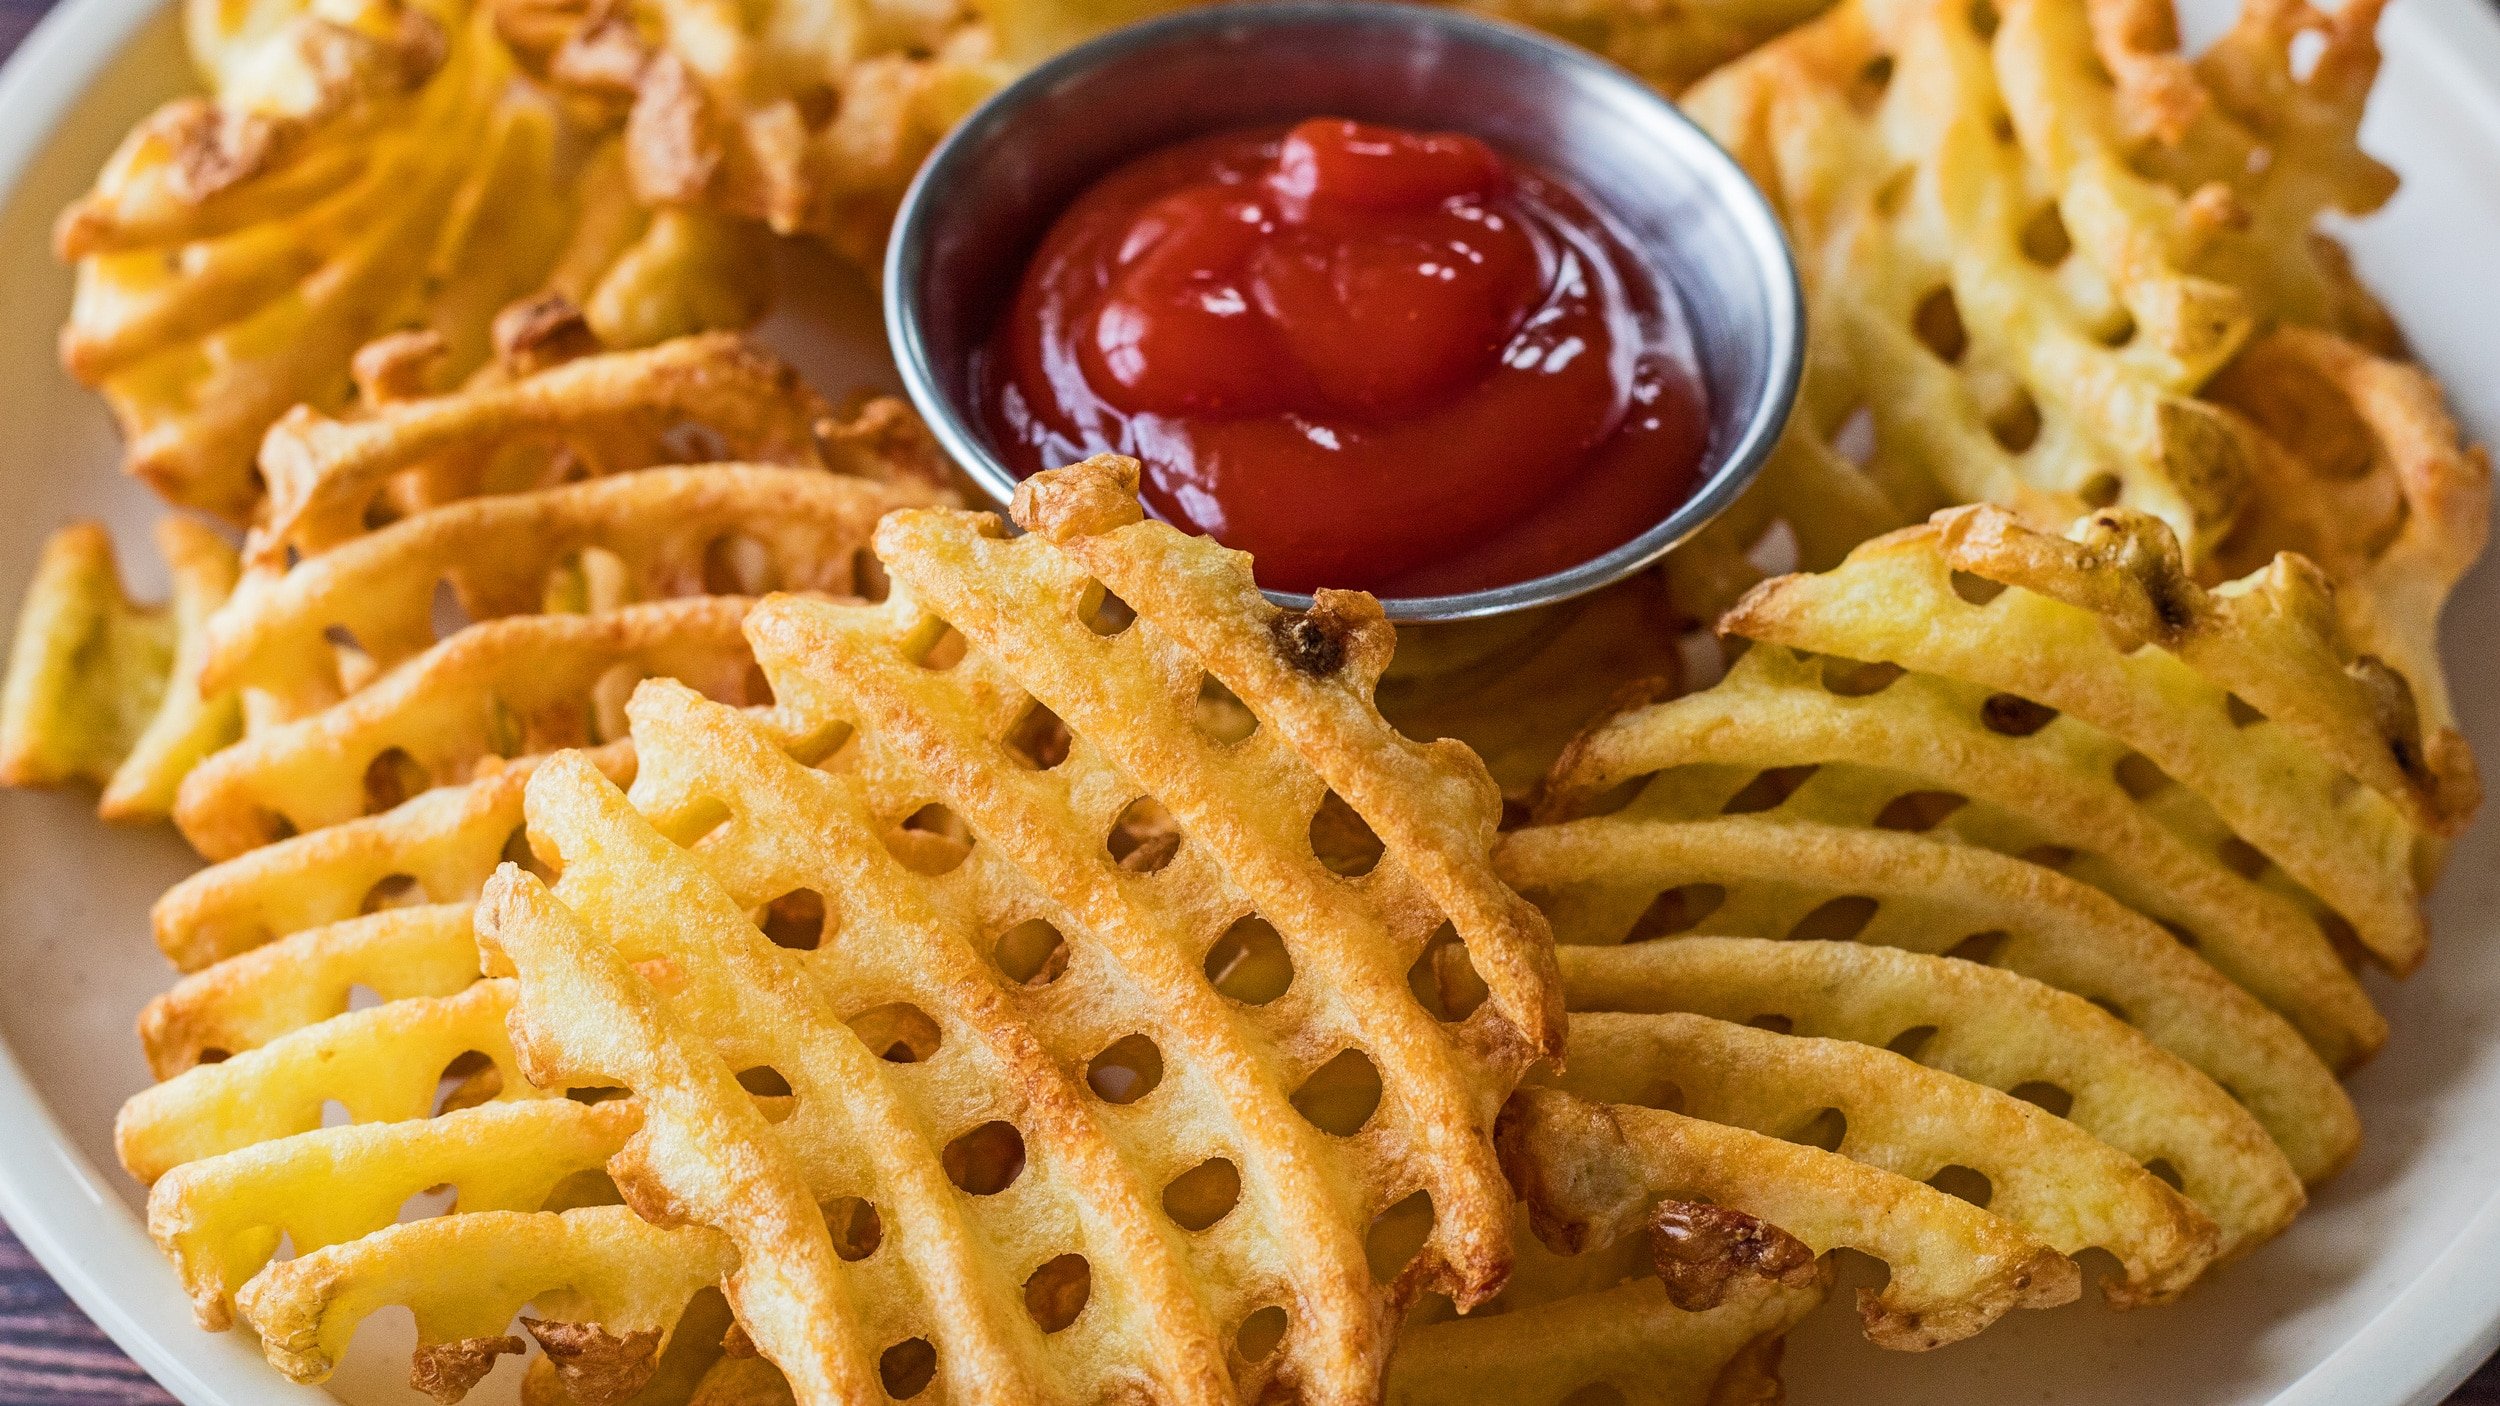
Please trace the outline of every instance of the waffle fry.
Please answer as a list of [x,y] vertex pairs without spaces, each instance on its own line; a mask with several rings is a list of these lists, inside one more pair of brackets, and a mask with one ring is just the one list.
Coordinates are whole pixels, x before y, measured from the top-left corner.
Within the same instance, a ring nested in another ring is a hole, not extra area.
[[1828,0],[1744,0],[1704,5],[1667,5],[1645,0],[1462,0],[1464,7],[1553,34],[1602,55],[1668,93],[1678,93],[1711,70],[1823,11]]
[[203,525],[178,516],[160,521],[155,540],[172,573],[172,599],[158,608],[136,606],[123,591],[109,536],[100,524],[82,523],[59,531],[47,543],[21,610],[0,707],[0,785],[55,786],[82,779],[102,783],[99,813],[108,820],[153,819],[169,812],[178,780],[201,758],[234,738],[240,730],[239,702],[228,690],[203,693],[196,683],[205,619],[236,585],[235,551]]

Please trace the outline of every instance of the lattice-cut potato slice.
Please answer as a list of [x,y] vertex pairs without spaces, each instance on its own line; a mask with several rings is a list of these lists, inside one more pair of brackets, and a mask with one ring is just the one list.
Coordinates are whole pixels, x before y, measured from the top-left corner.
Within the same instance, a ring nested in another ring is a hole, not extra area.
[[509,981],[484,981],[446,997],[408,999],[345,1014],[296,1031],[222,1062],[200,1065],[131,1097],[115,1122],[116,1150],[127,1171],[147,1185],[184,1163],[320,1128],[326,1105],[335,1101],[358,1124],[421,1118],[435,1112],[445,1077],[466,1080],[456,1091],[461,1098],[532,1099],[552,1096],[522,1079],[503,1023],[513,1001]]
[[212,689],[248,686],[273,697],[286,717],[335,700],[341,690],[337,631],[353,639],[358,669],[386,670],[436,644],[438,589],[447,582],[462,613],[471,621],[707,594],[754,596],[775,589],[861,595],[860,568],[875,521],[891,508],[934,502],[931,486],[882,482],[852,475],[751,466],[715,465],[645,470],[552,489],[467,500],[415,514],[285,570],[257,566],[211,623],[202,679]]
[[[1556,1082],[1572,1093],[1598,1102],[1656,1107],[1793,1141],[1830,1142],[1837,1153],[1976,1202],[2068,1256],[2095,1247],[2115,1255],[2124,1273],[2103,1286],[2113,1305],[2166,1303],[2192,1283],[2215,1258],[2219,1234],[2212,1219],[2143,1165],[2072,1123],[2021,1099],[1853,1040],[1798,1036],[1694,1014],[1574,1011],[1572,1063]],[[1859,947],[1859,956],[1894,956]]]
[[1809,1249],[1783,1231],[1724,1208],[1662,1202],[1647,1232],[1580,1255],[1556,1255],[1529,1233],[1522,1210],[1513,1277],[1500,1298],[1502,1313],[1461,1318],[1444,1314],[1412,1319],[1401,1333],[1384,1399],[1394,1406],[1500,1401],[1528,1406],[1557,1406],[1596,1386],[1639,1406],[1721,1406],[1778,1401],[1781,1336],[1822,1300],[1828,1275]]
[[[2290,694],[2307,706],[2278,725],[2256,700],[2198,672],[2187,659],[2227,653],[2258,663],[2249,645],[2227,640],[2186,646],[2186,657],[2158,646],[2184,632],[2166,622],[2149,642],[2133,634],[2134,613],[2100,612],[2066,603],[2093,597],[2090,583],[2075,581],[2057,599],[2020,587],[1994,592],[1955,584],[1954,572],[2058,550],[1996,509],[1973,507],[1864,544],[1836,571],[1784,577],[1756,589],[1720,623],[1724,632],[1850,660],[1940,675],[1995,690],[1981,717],[1993,730],[2017,736],[2060,725],[2059,714],[2122,741],[2210,805],[2226,830],[2218,860],[2247,870],[2273,863],[2343,918],[2372,952],[2399,972],[2417,965],[2427,946],[2410,818],[2425,818],[2418,789],[2357,786],[2340,757],[2312,745],[2320,735],[2378,737],[2371,759],[2393,759],[2411,744],[2379,735],[2368,695],[2337,669],[2325,697],[2302,672],[2342,653],[2331,614],[2304,608],[2298,568],[2275,568],[2199,614],[2200,632],[2262,629],[2279,664],[2268,701]],[[2164,527],[2141,517],[2122,527],[2085,529],[2104,542],[2142,542],[2141,553],[2076,553],[2078,573],[2119,574],[2158,610],[2185,573]],[[2324,633],[2283,649],[2280,637],[2305,627]],[[2177,608],[2192,611],[2204,593],[2189,585]],[[2403,779],[2383,764],[2371,780],[2389,786]],[[1981,580],[2033,574],[1999,567]],[[2249,670],[2233,681],[2255,692]],[[2094,523],[2126,521],[2110,511]]]
[[1821,12],[1828,0],[1727,0],[1695,5],[1658,5],[1635,0],[1462,0],[1463,7],[1547,32],[1597,52],[1672,95],[1720,65]]
[[226,959],[181,981],[149,1003],[139,1017],[139,1034],[154,1076],[167,1080],[200,1063],[214,1063],[347,1011],[358,987],[385,1001],[455,995],[480,975],[468,903],[442,903],[390,909],[310,929]]
[[1859,1311],[1870,1339],[1885,1347],[1920,1351],[1971,1336],[2016,1307],[2051,1307],[2077,1298],[2081,1271],[2048,1244],[1999,1216],[1907,1177],[1814,1147],[1659,1109],[1592,1103],[1558,1089],[1528,1088],[1512,1098],[1498,1131],[1505,1169],[1522,1192],[1537,1237],[1564,1255],[1588,1254],[1652,1226],[1662,1204],[1698,1203],[1727,1208],[1777,1227],[1818,1255],[1850,1247],[1885,1261],[1892,1273],[1882,1290],[1860,1290]]
[[170,812],[176,787],[196,762],[240,734],[240,702],[229,692],[202,693],[195,680],[205,647],[203,623],[234,587],[239,569],[235,551],[196,520],[171,516],[158,523],[155,542],[173,577],[171,600],[156,607],[134,605],[123,590],[109,535],[99,523],[79,523],[48,539],[21,610],[0,702],[0,785],[51,786],[82,779],[103,784],[99,813],[111,820],[156,819]]
[[556,1212],[490,1211],[415,1221],[268,1266],[245,1284],[236,1301],[275,1365],[296,1381],[319,1382],[337,1366],[358,1323],[382,1306],[405,1305],[414,1311],[418,1345],[410,1383],[440,1401],[453,1402],[485,1376],[498,1355],[524,1352],[523,1339],[507,1331],[524,1307],[535,1307],[543,1321],[526,1325],[535,1336],[590,1348],[618,1370],[644,1373],[694,1296],[736,1271],[737,1254],[720,1235],[697,1228],[661,1229],[620,1206],[596,1206]]
[[1998,731],[1987,723],[1991,688],[1906,672],[1868,693],[1862,676],[1778,645],[1751,648],[1717,687],[1621,715],[1583,734],[1558,766],[1545,812],[1559,818],[1637,786],[1626,816],[1692,820],[1730,811],[1883,829],[1923,830],[2055,866],[2183,933],[2206,959],[2290,1021],[2334,1069],[2348,1068],[2384,1041],[2385,1023],[2310,911],[2291,896],[2261,886],[2217,858],[2222,827],[2194,795],[2127,762],[2131,747],[2065,718],[2023,737]]
[[348,388],[342,372],[359,345],[396,327],[428,327],[456,349],[441,374],[460,377],[486,359],[489,321],[503,304],[535,290],[562,246],[573,210],[559,173],[556,113],[523,89],[486,16],[465,6],[366,1],[291,12],[220,67],[221,88],[209,98],[178,99],[143,121],[102,169],[94,190],[64,212],[55,237],[61,255],[78,263],[78,287],[61,348],[69,370],[105,393],[124,429],[127,466],[177,503],[245,521],[262,491],[252,463],[263,431],[292,405],[336,406]]
[[1591,819],[1521,830],[1506,837],[1497,857],[1505,878],[1541,902],[1561,944],[1611,945],[1699,933],[1771,939],[1845,939],[1986,963],[2084,998],[2124,1020],[2241,1100],[2305,1181],[2315,1184],[2342,1168],[2359,1144],[2359,1120],[2341,1085],[2290,1025],[2145,918],[2100,892],[2041,865],[1921,835],[1742,815],[1695,821]]
[[706,596],[637,605],[598,615],[532,615],[490,621],[462,630],[331,707],[303,719],[261,730],[209,759],[185,780],[175,818],[192,844],[210,859],[227,859],[262,844],[389,809],[414,794],[556,748],[600,745],[624,736],[623,701],[636,680],[657,675],[689,680],[712,695],[745,702],[760,684],[739,626],[751,603],[747,598]]
[[2440,616],[2450,591],[2483,552],[2491,515],[2491,462],[2485,447],[2463,445],[2436,382],[2419,367],[2371,354],[2350,342],[2306,328],[2282,327],[2249,346],[2208,388],[2208,394],[2252,420],[2262,431],[2258,467],[2262,488],[2216,562],[2220,573],[2236,575],[2259,570],[2279,552],[2294,551],[2316,562],[2335,585],[2332,604],[2356,650],[2382,659],[2409,683],[2425,736],[2436,738],[2456,724],[2437,641]]
[[177,1268],[204,1328],[219,1330],[229,1325],[231,1296],[268,1263],[283,1238],[298,1255],[360,1239],[392,1225],[411,1196],[444,1186],[455,1192],[443,1214],[539,1210],[567,1177],[597,1172],[622,1144],[639,1116],[628,1100],[588,1104],[560,1098],[489,1103],[432,1117],[329,1127],[250,1145],[174,1167],[150,1188],[149,1231]]
[[[1576,1012],[1681,1012],[1813,1039],[1844,1041],[1891,1051],[1933,1070],[2034,1102],[2175,1184],[2220,1230],[2219,1255],[2242,1253],[2286,1226],[2306,1201],[2299,1178],[2260,1125],[2221,1088],[2093,1004],[2010,972],[1972,963],[1847,942],[1788,942],[1749,938],[1695,937],[1610,948],[1564,948],[1566,995]],[[1699,1061],[1711,1044],[1672,1029],[1665,1078]],[[1600,1054],[1594,1079],[1606,1080],[1606,1063],[1633,1064],[1626,1042]],[[1869,1058],[1865,1074],[1877,1087],[1891,1061]],[[1749,1034],[1726,1053],[1741,1062]]]
[[340,419],[300,410],[276,424],[261,454],[270,494],[270,515],[251,547],[255,558],[283,565],[287,549],[317,555],[365,532],[373,520],[481,494],[541,487],[568,476],[596,476],[690,458],[671,449],[672,431],[689,432],[704,451],[691,458],[832,468],[872,478],[936,475],[907,411],[892,402],[876,402],[848,423],[837,420],[792,368],[733,335],[712,334],[678,339],[647,350],[578,357],[516,379],[458,393],[391,400]]
[[[192,972],[286,936],[352,919],[397,900],[469,906],[499,862],[527,856],[522,794],[536,759],[523,757],[463,785],[436,787],[380,814],[354,819],[254,849],[201,870],[174,885],[152,906],[151,923],[158,946],[181,971]],[[619,781],[631,780],[635,759],[629,737],[583,753]]]

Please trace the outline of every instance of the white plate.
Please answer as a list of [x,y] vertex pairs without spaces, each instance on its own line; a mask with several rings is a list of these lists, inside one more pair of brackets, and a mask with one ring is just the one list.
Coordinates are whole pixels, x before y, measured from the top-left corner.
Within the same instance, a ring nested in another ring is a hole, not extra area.
[[[2500,827],[2485,822],[2460,843],[2434,907],[2435,954],[2410,982],[2378,984],[2395,1039],[2352,1083],[2368,1130],[2360,1158],[2289,1232],[2168,1309],[2121,1315],[2094,1304],[2012,1316],[1974,1341],[1921,1357],[1868,1349],[1838,1303],[1794,1336],[1789,1356],[1793,1401],[1881,1406],[1969,1401],[2224,1406],[2426,1406],[2441,1399],[2500,1342]],[[92,818],[90,795],[4,792],[0,806],[0,1212],[71,1295],[113,1338],[190,1406],[326,1401],[325,1393],[284,1384],[245,1334],[204,1335],[143,1228],[143,1195],[111,1155],[113,1113],[147,1078],[131,1026],[137,1010],[171,978],[146,933],[148,903],[191,862],[171,833],[108,831]],[[74,516],[110,521],[142,593],[163,585],[144,536],[156,505],[115,471],[116,440],[103,406],[57,370],[52,346],[69,301],[69,277],[48,255],[49,222],[87,183],[131,121],[188,83],[173,21],[159,0],[65,0],[0,73],[0,501],[0,590],[20,591],[45,533]],[[2388,61],[2364,137],[2407,178],[2401,195],[2353,235],[2366,276],[2392,305],[2477,439],[2500,439],[2500,16],[2481,0],[2401,0],[2383,26]],[[2469,737],[2500,759],[2500,570],[2487,561],[2454,602],[2446,648]],[[869,303],[852,289],[846,318],[769,330],[828,391],[887,376]],[[352,1402],[419,1401],[404,1385],[410,1326],[401,1310],[370,1323],[329,1392]],[[2190,30],[2208,36],[2227,20],[2233,0],[2186,0]],[[511,1399],[518,1373],[506,1365],[472,1399],[483,1406]]]

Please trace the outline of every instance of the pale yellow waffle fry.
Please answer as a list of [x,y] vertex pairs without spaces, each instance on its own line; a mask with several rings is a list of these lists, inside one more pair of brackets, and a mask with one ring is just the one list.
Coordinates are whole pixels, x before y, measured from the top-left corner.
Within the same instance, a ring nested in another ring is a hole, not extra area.
[[[2323,585],[2300,559],[2285,558],[2226,594],[2210,595],[2189,582],[2167,531],[2156,521],[2109,510],[2086,521],[2075,544],[2029,531],[2000,510],[1976,507],[1864,544],[1836,571],[1785,577],[1756,590],[1720,623],[1726,633],[1856,661],[1940,675],[1993,690],[1982,715],[1999,732],[2086,726],[2118,740],[2211,808],[2215,858],[2252,874],[2276,865],[2300,897],[2335,912],[2376,957],[2399,972],[2418,965],[2427,944],[2413,862],[2417,823],[2449,829],[2454,801],[2423,760],[2462,752],[2454,733],[2426,749],[2417,726],[2391,735],[2366,666],[2351,664]],[[2055,598],[2017,584],[2044,578],[2043,557],[2066,570]],[[2195,666],[2218,657],[2238,666],[2216,680]],[[1973,578],[2014,588],[1992,593],[1966,584]]]
[[515,88],[515,73],[485,18],[456,3],[432,7],[371,0],[330,13],[295,11],[218,64],[219,92],[170,104],[138,127],[58,227],[60,253],[79,262],[79,287],[62,346],[67,366],[106,394],[125,430],[127,466],[176,502],[244,520],[261,492],[251,466],[263,430],[292,404],[338,405],[349,387],[343,370],[359,345],[398,326],[431,326],[453,350],[444,374],[458,376],[486,359],[489,321],[506,302],[535,290],[562,246],[572,216],[556,175],[555,114]]
[[2216,561],[2218,571],[2229,576],[2255,571],[2279,551],[2295,551],[2316,562],[2335,585],[2333,606],[2355,648],[2384,660],[2409,682],[2425,734],[2436,735],[2456,722],[2438,646],[2438,625],[2448,594],[2483,552],[2491,516],[2491,464],[2487,449],[2462,445],[2436,384],[2421,368],[2369,354],[2348,342],[2307,329],[2284,327],[2251,344],[2207,390],[2260,427],[2260,490]]
[[2043,866],[1922,835],[1749,816],[1724,816],[1698,821],[1591,819],[1525,829],[1506,837],[1497,857],[1505,877],[1538,900],[1553,920],[1558,943],[1604,945],[1705,933],[1744,937],[1845,939],[1987,963],[2083,998],[2112,1013],[2232,1093],[2270,1134],[2303,1180],[2314,1184],[2342,1167],[2359,1143],[2360,1127],[2351,1102],[2332,1074],[2289,1025],[2145,918],[2105,895]]
[[1558,767],[1547,810],[1557,819],[1637,787],[1626,814],[1635,818],[1698,819],[1721,813],[1771,812],[1778,817],[1937,834],[2054,866],[2176,929],[2221,971],[2288,1019],[2333,1068],[2346,1068],[2382,1043],[2386,1025],[2311,914],[2291,897],[2259,884],[2217,858],[2212,812],[2175,783],[2146,788],[2126,743],[2064,721],[2021,735],[1989,724],[1989,687],[1920,673],[1875,677],[1776,645],[1756,645],[1713,689],[1611,718],[1578,740]]
[[1781,1399],[1777,1370],[1782,1335],[1822,1300],[1827,1276],[1809,1250],[1782,1231],[1725,1208],[1663,1204],[1644,1235],[1627,1235],[1604,1248],[1577,1255],[1556,1255],[1528,1232],[1526,1211],[1519,1212],[1515,1267],[1495,1313],[1417,1315],[1402,1331],[1384,1398],[1393,1406],[1496,1401],[1524,1406],[1560,1406],[1596,1386],[1635,1406],[1763,1406]]
[[533,615],[486,622],[461,631],[332,707],[302,719],[261,730],[208,759],[183,783],[174,814],[186,837],[206,857],[222,860],[275,840],[383,811],[435,785],[461,782],[514,758],[614,741],[624,735],[623,699],[636,681],[657,675],[689,680],[713,696],[743,702],[760,685],[739,627],[751,601],[742,597],[695,597],[630,606],[600,615]]
[[[1489,780],[1455,748],[1404,743],[1367,708],[1389,632],[1361,598],[1333,597],[1313,617],[1286,617],[1256,595],[1239,556],[1138,520],[1130,464],[1093,463],[1036,481],[1023,513],[1042,533],[1010,544],[966,515],[901,513],[880,531],[896,599],[878,610],[775,600],[751,625],[779,698],[821,747],[856,729],[856,755],[841,774],[806,771],[730,713],[659,682],[637,695],[638,802],[656,834],[602,783],[557,759],[532,780],[533,836],[560,852],[554,894],[512,870],[496,882],[482,926],[520,970],[530,1066],[607,1069],[646,1105],[645,1133],[613,1167],[632,1202],[723,1226],[746,1254],[730,1295],[748,1331],[808,1396],[872,1381],[896,1342],[927,1341],[950,1395],[1026,1387],[1091,1399],[1113,1381],[1155,1381],[1192,1398],[1288,1380],[1313,1399],[1359,1399],[1376,1390],[1394,1303],[1423,1287],[1479,1299],[1507,1263],[1507,1208],[1485,1133],[1504,1085],[1543,1046],[1538,987],[1510,985],[1467,1021],[1445,1027],[1407,995],[1405,972],[1446,919],[1495,981],[1541,969],[1542,924],[1454,844],[1487,845],[1497,805]],[[845,1273],[829,1253],[756,1220],[773,1196],[868,1195],[910,1264]],[[767,1063],[798,1093],[793,1122],[738,1131],[761,1184],[720,1165],[690,1111],[742,1100],[730,1073]],[[1229,1162],[1245,1212],[1212,1238],[1191,1239],[1153,1197],[1213,1157]],[[1038,918],[1065,932],[1067,964],[1033,997],[1002,985],[980,951]],[[1432,1232],[1405,1270],[1376,1282],[1362,1251],[1365,1226],[1418,1191],[1430,1196]],[[945,1183],[998,1175],[938,1149],[1000,1124],[1017,1128],[1024,1166],[1000,1201],[956,1199]],[[1359,881],[1324,869],[1308,831],[1331,786],[1380,838]],[[1018,1285],[1071,1252],[1090,1261],[1094,1309],[1059,1339]],[[824,940],[811,959],[783,956],[745,914],[798,887],[824,895]],[[1200,735],[1193,717],[1210,673],[1245,703],[1259,730],[1235,742]],[[973,837],[969,855],[879,838],[934,803],[950,808]],[[1283,995],[1239,984],[1224,946],[1279,947],[1294,971]],[[1073,739],[1023,762],[1001,744],[1040,704]],[[859,1046],[837,1016],[900,999],[923,1014]],[[1276,1304],[1293,1318],[1280,1348],[1240,1353],[1235,1328]],[[1089,569],[1138,613],[1116,636],[1096,632]],[[1172,815],[1131,850],[1117,825],[1143,789]],[[966,640],[962,658],[923,663],[949,624]],[[914,1061],[890,1076],[870,1056],[899,1038]],[[689,857],[661,837],[707,830],[729,816]],[[801,964],[818,972],[804,991],[768,973]],[[665,959],[660,989],[620,962]],[[1093,1098],[1060,1081],[1090,1063]],[[1442,803],[1416,809],[1409,778]]]
[[[1856,1075],[1867,1089],[1883,1089],[1899,1073],[1886,1050],[1934,1070],[2036,1103],[2176,1185],[2220,1230],[2219,1255],[2238,1255],[2286,1226],[2306,1201],[2299,1178],[2259,1123],[2221,1088],[2092,1003],[2010,972],[1966,962],[1853,943],[1698,937],[1620,947],[1563,949],[1566,994],[1575,1012],[1678,1012],[1870,1048]],[[1623,1039],[1616,1051],[1598,1051],[1596,1072],[1583,1077],[1577,1056],[1567,1084],[1592,1097],[1609,1097],[1604,1081],[1634,1076],[1637,1042]],[[1671,1029],[1669,1072],[1704,1065],[1718,1025]],[[1744,1070],[1719,1095],[1747,1101],[1759,1087],[1743,1054],[1753,1035],[1734,1038],[1727,1062]],[[1847,1066],[1847,1053],[1828,1050],[1831,1064]]]
[[[607,605],[706,594],[759,595],[774,588],[856,596],[864,590],[861,569],[873,523],[892,507],[928,503],[933,495],[850,475],[743,466],[652,469],[543,491],[467,500],[416,514],[284,571],[257,566],[212,621],[200,678],[213,690],[248,685],[294,717],[335,700],[341,690],[338,631],[354,642],[357,667],[388,670],[436,643],[437,587],[448,581],[464,616],[479,621],[577,607],[566,592]],[[583,559],[598,563],[594,582]]]
[[242,724],[238,700],[228,691],[203,696],[195,681],[205,647],[202,623],[236,584],[236,552],[206,526],[177,516],[160,521],[155,538],[172,574],[172,599],[159,607],[135,606],[124,593],[108,534],[100,524],[81,523],[59,531],[47,542],[20,612],[4,690],[0,690],[0,785],[51,786],[84,779],[103,784],[99,813],[111,820],[159,818],[169,813],[178,781],[199,759],[235,738]]
[[2082,1286],[2079,1269],[2047,1243],[1997,1215],[1908,1177],[1819,1148],[1660,1109],[1591,1103],[1558,1089],[1529,1088],[1512,1098],[1498,1129],[1505,1169],[1520,1189],[1537,1236],[1564,1254],[1587,1254],[1652,1226],[1663,1204],[1692,1203],[1725,1207],[1780,1228],[1818,1256],[1843,1247],[1873,1255],[1891,1268],[1882,1290],[1860,1290],[1859,1311],[1870,1339],[1882,1346],[1919,1351],[1968,1337],[2017,1307],[2050,1307],[2076,1299]]

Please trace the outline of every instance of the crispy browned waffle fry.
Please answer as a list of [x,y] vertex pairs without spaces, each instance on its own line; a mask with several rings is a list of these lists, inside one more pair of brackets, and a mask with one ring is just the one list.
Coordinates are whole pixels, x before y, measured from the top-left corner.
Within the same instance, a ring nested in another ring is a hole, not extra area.
[[1731,1209],[1781,1229],[1819,1256],[1842,1246],[1873,1255],[1892,1269],[1885,1288],[1860,1292],[1859,1307],[1871,1339],[1887,1347],[1922,1350],[1970,1336],[2015,1307],[2046,1307],[2074,1300],[2081,1288],[2077,1266],[2033,1234],[1956,1196],[1838,1153],[1660,1109],[1593,1104],[1558,1089],[1530,1088],[1513,1097],[1498,1129],[1505,1168],[1520,1189],[1537,1235],[1558,1252],[1585,1254],[1652,1225],[1662,1205],[1696,1202]]
[[240,705],[230,689],[201,693],[196,677],[206,646],[203,623],[237,583],[237,553],[210,529],[188,518],[168,517],[156,527],[157,546],[172,573],[172,599],[155,608],[133,605],[123,590],[109,535],[99,523],[80,523],[59,531],[47,542],[21,610],[0,702],[0,785],[53,786],[84,779],[102,783],[99,813],[111,820],[154,819],[169,813],[178,781],[197,761],[239,735]]

